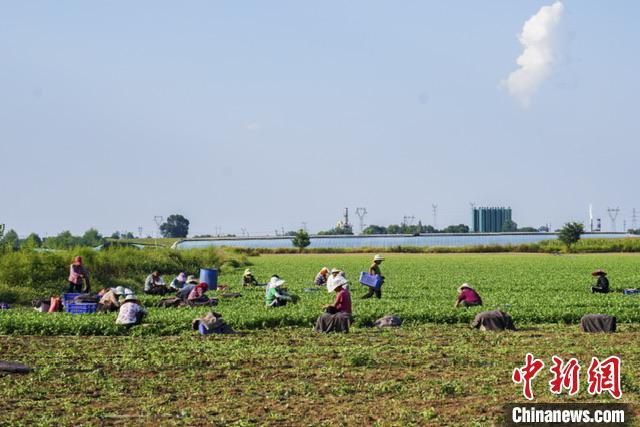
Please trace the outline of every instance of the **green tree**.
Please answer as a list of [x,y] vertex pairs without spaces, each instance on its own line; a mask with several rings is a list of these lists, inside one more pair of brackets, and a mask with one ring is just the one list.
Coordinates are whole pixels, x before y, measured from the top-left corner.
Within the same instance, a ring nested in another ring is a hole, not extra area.
[[117,240],[121,238],[121,236],[120,232],[116,231],[112,233],[110,237],[112,239]]
[[52,249],[65,249],[72,248],[80,244],[80,239],[72,235],[70,231],[66,230],[53,237],[45,238],[42,245],[44,247]]
[[294,235],[292,240],[292,244],[299,249],[301,253],[306,247],[310,245],[310,238],[307,232],[302,229],[301,229]]
[[460,224],[456,225],[450,225],[441,231],[444,233],[469,233],[469,227],[465,224]]
[[3,237],[1,242],[2,246],[5,250],[18,250],[20,246],[20,242],[19,237],[16,231],[11,229],[5,233]]
[[22,247],[27,248],[33,249],[34,248],[38,248],[42,246],[42,240],[39,235],[35,233],[30,233],[27,237],[22,243]]
[[105,241],[104,237],[94,228],[89,228],[91,229],[87,230],[79,240],[81,246],[93,247],[98,246],[104,243]]
[[173,214],[168,217],[165,223],[160,226],[160,231],[163,237],[168,238],[182,238],[187,237],[190,223],[188,219],[183,216],[179,214]]
[[534,233],[539,231],[539,230],[533,227],[522,227],[524,228],[520,228],[516,231],[521,232],[525,232]]
[[565,224],[560,231],[558,236],[559,240],[563,242],[566,246],[569,253],[572,249],[572,246],[580,240],[581,236],[584,232],[584,228],[582,224],[577,222],[571,222]]
[[385,234],[386,234],[387,231],[385,227],[376,225],[368,225],[362,232],[362,234],[370,235]]

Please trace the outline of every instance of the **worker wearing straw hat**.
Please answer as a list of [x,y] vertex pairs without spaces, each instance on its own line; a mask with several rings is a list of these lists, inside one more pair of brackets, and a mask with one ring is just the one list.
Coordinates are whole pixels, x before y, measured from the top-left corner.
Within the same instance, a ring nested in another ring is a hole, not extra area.
[[242,285],[243,287],[250,286],[257,286],[259,285],[257,280],[250,269],[248,267],[244,272],[242,279]]
[[609,293],[609,281],[607,277],[607,273],[600,269],[593,272],[591,276],[598,277],[596,285],[592,287],[592,293]]
[[142,323],[142,319],[147,313],[141,305],[135,295],[127,295],[124,301],[120,307],[118,316],[116,320],[116,324],[124,325],[129,327],[135,325]]
[[380,264],[384,261],[384,257],[380,254],[376,254],[374,257],[373,262],[369,269],[369,275],[376,275],[382,277],[382,283],[376,288],[370,286],[369,291],[361,298],[366,299],[371,298],[374,294],[379,300],[381,297],[381,288],[384,282],[384,277],[381,273]]

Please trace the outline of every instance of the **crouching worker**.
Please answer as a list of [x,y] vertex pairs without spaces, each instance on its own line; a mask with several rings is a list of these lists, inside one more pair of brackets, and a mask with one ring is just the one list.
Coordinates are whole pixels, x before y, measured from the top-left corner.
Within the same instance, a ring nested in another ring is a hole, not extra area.
[[285,284],[285,281],[281,279],[275,274],[270,280],[268,284],[265,296],[265,300],[266,306],[271,307],[276,307],[285,306],[289,302],[295,302],[295,298],[287,292],[283,285]]
[[607,273],[602,270],[597,270],[592,273],[593,277],[598,277],[596,285],[591,287],[593,293],[609,293],[609,281],[607,277]]
[[124,301],[120,307],[118,316],[116,320],[116,324],[123,325],[129,327],[141,324],[144,317],[147,313],[134,295],[127,295]]
[[215,299],[211,299],[205,294],[208,290],[208,284],[204,282],[201,282],[191,291],[187,299],[187,304],[192,307],[201,306],[216,305],[218,301]]
[[102,291],[101,290],[102,294],[99,293],[100,299],[97,307],[97,311],[102,312],[113,312],[118,311],[121,305],[120,298],[124,298],[127,295],[131,295],[134,293],[132,291],[122,286],[117,286],[119,287],[106,289]]
[[320,271],[316,276],[314,281],[315,285],[320,286],[325,286],[327,283],[329,275],[329,271],[327,267],[323,267]]
[[458,289],[458,296],[456,301],[453,307],[457,307],[461,306],[465,308],[474,306],[478,306],[482,305],[482,301],[480,295],[472,288],[466,283],[463,283]]
[[243,287],[252,286],[259,286],[257,279],[256,279],[251,270],[247,268],[244,272],[242,279],[242,283],[241,283]]
[[336,298],[334,304],[325,307],[325,313],[320,316],[317,320],[315,330],[318,332],[348,332],[352,321],[352,311],[351,296],[346,286],[348,282],[344,277],[339,277],[329,282],[328,289],[329,292],[336,291]]
[[184,287],[187,281],[187,277],[185,273],[181,272],[172,280],[169,286],[170,290],[173,291],[178,291]]
[[164,295],[171,291],[166,284],[163,278],[160,273],[160,271],[156,269],[145,279],[144,288],[144,293],[151,295]]
[[219,334],[232,334],[237,333],[226,322],[223,318],[221,314],[214,312],[209,312],[205,316],[193,320],[192,325],[193,330],[199,330],[203,335],[206,334],[216,333]]

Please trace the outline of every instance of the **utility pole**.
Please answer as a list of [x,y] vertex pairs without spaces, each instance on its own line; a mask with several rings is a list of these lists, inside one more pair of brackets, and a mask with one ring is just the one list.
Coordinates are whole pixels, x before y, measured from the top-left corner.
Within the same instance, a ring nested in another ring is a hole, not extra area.
[[619,206],[615,208],[607,208],[607,212],[611,220],[612,228],[615,233],[617,231],[616,224],[616,220],[620,210]]
[[438,205],[436,204],[432,204],[433,220],[433,226],[437,231],[437,211]]
[[364,219],[366,214],[368,213],[366,208],[364,207],[358,207],[355,212],[359,219],[360,230],[361,234],[363,233],[365,226],[365,224]]

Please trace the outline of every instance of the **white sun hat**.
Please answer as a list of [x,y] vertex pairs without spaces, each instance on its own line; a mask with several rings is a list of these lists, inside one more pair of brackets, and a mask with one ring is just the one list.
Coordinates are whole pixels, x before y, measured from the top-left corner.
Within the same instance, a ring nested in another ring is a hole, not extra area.
[[252,274],[252,273],[251,269],[247,268],[244,272],[244,275],[248,275]]
[[383,261],[385,258],[380,254],[376,254],[374,257],[374,261]]
[[125,301],[137,301],[137,299],[135,295],[131,294],[125,297]]
[[327,289],[329,293],[333,292],[338,287],[346,285],[349,282],[343,277],[339,276],[333,280],[329,283],[327,285]]
[[285,280],[280,279],[276,277],[272,277],[270,280],[269,285],[269,287],[274,287],[276,288],[282,286],[285,282]]
[[461,290],[465,288],[472,289],[471,286],[467,283],[463,283],[458,289],[458,291],[463,291]]
[[125,295],[126,292],[124,287],[122,286],[118,286],[114,289],[114,293],[118,295]]
[[342,272],[341,271],[340,269],[334,267],[334,268],[331,269],[331,274],[338,273]]

